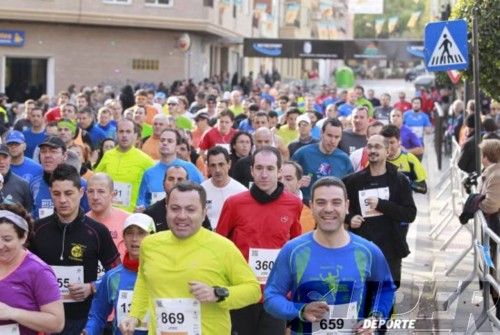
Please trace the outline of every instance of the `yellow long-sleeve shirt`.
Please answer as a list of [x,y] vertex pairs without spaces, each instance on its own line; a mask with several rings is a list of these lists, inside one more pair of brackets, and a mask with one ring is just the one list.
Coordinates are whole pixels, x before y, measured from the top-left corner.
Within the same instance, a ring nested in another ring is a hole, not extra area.
[[230,295],[220,303],[201,303],[201,323],[203,335],[218,334],[230,334],[231,324],[229,310],[234,309],[239,309],[251,304],[257,303],[261,297],[260,287],[254,274],[240,252],[232,242],[222,236],[202,228],[197,233],[186,239],[179,239],[174,236],[171,231],[165,231],[146,237],[141,244],[138,276],[135,286],[130,316],[142,320],[148,311],[150,315],[149,334],[156,334],[156,319],[154,303],[156,299],[167,298],[194,298],[190,292],[188,282],[197,281],[213,286],[227,287]]
[[96,167],[95,172],[105,172],[113,179],[115,188],[117,195],[114,199],[122,200],[117,203],[114,203],[115,207],[120,208],[129,212],[133,212],[137,201],[140,185],[144,172],[155,164],[150,156],[134,147],[125,152],[120,151],[116,148],[112,149],[105,153],[98,166]]

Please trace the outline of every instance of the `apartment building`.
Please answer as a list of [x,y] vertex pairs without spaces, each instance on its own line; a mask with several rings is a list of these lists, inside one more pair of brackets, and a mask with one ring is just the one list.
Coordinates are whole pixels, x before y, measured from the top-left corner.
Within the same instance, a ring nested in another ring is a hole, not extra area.
[[32,92],[45,92],[52,95],[72,84],[93,86],[99,84],[119,87],[125,84],[157,83],[162,82],[168,84],[177,79],[192,78],[196,81],[226,71],[231,74],[241,69],[243,63],[241,44],[244,38],[252,35],[252,22],[253,0],[24,0],[20,1],[0,0],[0,92],[25,92],[25,96]]

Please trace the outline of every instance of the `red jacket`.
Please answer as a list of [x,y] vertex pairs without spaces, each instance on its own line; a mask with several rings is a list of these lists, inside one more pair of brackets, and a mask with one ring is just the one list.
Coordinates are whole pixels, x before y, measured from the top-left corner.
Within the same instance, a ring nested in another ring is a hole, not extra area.
[[256,201],[252,196],[249,190],[229,197],[226,201],[223,206],[216,230],[216,232],[232,240],[242,253],[248,262],[249,248],[280,249],[287,241],[300,235],[301,233],[300,217],[303,205],[299,198],[292,194],[285,191],[275,200],[271,202],[263,204]]

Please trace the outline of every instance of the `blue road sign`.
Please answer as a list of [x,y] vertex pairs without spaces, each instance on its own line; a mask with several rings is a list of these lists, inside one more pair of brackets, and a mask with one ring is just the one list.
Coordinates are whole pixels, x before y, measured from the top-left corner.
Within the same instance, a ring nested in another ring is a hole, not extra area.
[[424,47],[425,65],[428,71],[462,70],[467,68],[469,63],[468,54],[467,31],[467,24],[465,20],[455,20],[451,21],[443,21],[428,23],[425,28]]
[[0,46],[21,47],[24,45],[25,37],[25,32],[23,31],[4,30],[0,30]]

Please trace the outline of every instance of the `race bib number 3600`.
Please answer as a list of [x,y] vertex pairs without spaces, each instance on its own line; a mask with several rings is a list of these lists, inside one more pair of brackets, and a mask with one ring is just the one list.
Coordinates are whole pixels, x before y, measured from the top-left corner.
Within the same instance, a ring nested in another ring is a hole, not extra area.
[[266,284],[267,280],[269,276],[275,261],[279,253],[280,249],[267,249],[249,248],[249,264],[257,278],[260,284]]
[[156,325],[156,335],[201,335],[201,312],[200,303],[198,300],[190,298],[178,298],[176,299],[157,299],[155,303]]

